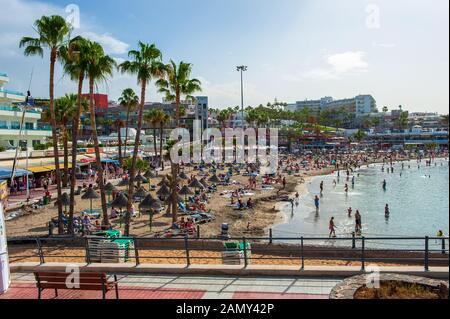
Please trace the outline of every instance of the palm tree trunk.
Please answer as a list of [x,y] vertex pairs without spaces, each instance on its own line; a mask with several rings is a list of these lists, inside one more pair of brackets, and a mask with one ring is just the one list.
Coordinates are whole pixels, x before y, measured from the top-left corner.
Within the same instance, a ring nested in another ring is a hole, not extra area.
[[157,148],[156,132],[156,125],[153,125],[153,132],[154,148],[155,157],[156,159],[158,155]]
[[126,121],[125,125],[126,125],[125,139],[124,150],[124,157],[127,157],[127,148],[128,142],[129,126],[129,117],[130,111],[128,108],[127,112]]
[[74,213],[75,193],[76,181],[77,181],[75,172],[77,161],[77,146],[78,132],[81,114],[81,107],[83,82],[84,78],[84,73],[82,72],[79,77],[78,89],[77,104],[77,110],[76,115],[73,121],[72,132],[72,170],[70,190],[69,218],[69,222],[68,227],[69,234],[73,234],[73,219]]
[[165,167],[164,165],[163,148],[163,127],[164,125],[161,121],[160,126],[160,151],[159,155],[160,159],[160,164],[163,171],[164,171]]
[[130,226],[132,202],[133,188],[134,186],[137,157],[139,149],[141,131],[142,127],[143,112],[144,108],[145,100],[146,87],[147,83],[144,79],[141,84],[141,99],[140,103],[136,135],[134,149],[130,171],[129,183],[128,192],[128,200],[127,211],[125,217],[125,236],[129,236],[130,232]]
[[118,140],[119,156],[119,162],[121,167],[123,167],[122,146],[122,141],[121,137],[122,139],[121,132],[121,127],[118,127]]
[[94,80],[90,78],[89,86],[90,100],[89,107],[90,105],[90,110],[91,124],[94,143],[96,157],[96,161],[98,174],[98,182],[100,190],[101,196],[101,201],[103,216],[103,220],[102,224],[105,226],[109,226],[109,219],[107,210],[107,206],[106,195],[104,190],[104,186],[103,175],[104,177],[103,167],[101,162],[101,158],[98,138],[97,131],[95,114],[94,97]]
[[63,132],[63,137],[64,157],[64,170],[63,187],[66,188],[68,184],[69,170],[68,168],[69,164],[68,142],[68,138],[69,138],[67,130],[64,127]]
[[56,123],[56,119],[54,107],[54,76],[55,66],[57,55],[56,49],[52,49],[50,56],[50,85],[49,89],[50,101],[50,112],[52,131],[53,148],[54,154],[55,169],[55,173],[57,188],[57,194],[58,198],[57,202],[58,210],[58,234],[64,234],[63,213],[63,209],[62,204],[60,200],[62,196],[61,183],[61,175],[59,162],[58,143],[57,128]]
[[[178,203],[177,202],[177,192],[178,178],[179,164],[171,162],[172,182],[172,220],[173,223],[177,222]],[[180,94],[178,89],[176,92],[176,99],[177,123],[177,127],[181,126],[180,125]]]

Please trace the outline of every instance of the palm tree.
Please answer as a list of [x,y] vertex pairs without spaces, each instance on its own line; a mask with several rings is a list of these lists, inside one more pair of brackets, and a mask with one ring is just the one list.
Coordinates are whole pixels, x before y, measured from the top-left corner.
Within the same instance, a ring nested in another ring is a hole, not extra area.
[[151,109],[145,114],[144,115],[144,121],[149,124],[152,128],[153,130],[153,139],[154,149],[155,159],[158,155],[157,146],[156,134],[156,132],[158,125],[158,109]]
[[161,110],[158,117],[160,128],[160,135],[159,133],[160,141],[160,161],[162,170],[166,169],[165,168],[164,164],[163,151],[163,136],[164,128],[170,121],[170,116],[166,114]]
[[135,111],[138,106],[139,102],[139,99],[133,89],[129,88],[127,88],[122,92],[122,96],[119,99],[119,104],[127,110],[126,120],[125,124],[126,128],[125,141],[125,158],[127,155],[127,147],[129,132],[129,119],[130,113],[131,111]]
[[130,220],[130,213],[132,205],[132,194],[135,177],[136,162],[139,149],[144,107],[146,94],[146,87],[153,78],[162,76],[164,67],[162,63],[162,55],[159,49],[153,44],[151,45],[140,42],[138,44],[140,50],[133,50],[128,53],[128,57],[132,60],[123,62],[119,67],[122,73],[127,73],[136,75],[138,81],[141,86],[141,93],[137,129],[132,164],[130,170],[130,176],[128,192],[128,206],[125,223],[125,235],[129,236]]
[[88,64],[87,58],[88,46],[88,41],[81,37],[76,37],[66,46],[61,48],[61,56],[63,61],[65,74],[68,74],[73,81],[78,81],[77,106],[77,110],[73,119],[72,128],[72,171],[70,187],[69,221],[68,229],[69,233],[73,234],[74,196],[75,198],[76,176],[74,172],[77,161],[77,147],[78,135],[80,128],[80,119],[83,109],[87,109],[87,101],[82,97],[83,85]]
[[[35,21],[34,25],[38,38],[28,37],[23,37],[20,42],[19,47],[25,47],[24,53],[27,57],[37,55],[43,57],[44,51],[44,47],[50,51],[50,77],[49,81],[50,117],[52,129],[53,149],[54,153],[55,173],[58,199],[62,197],[61,182],[61,175],[58,155],[57,125],[55,116],[54,101],[54,77],[56,61],[59,57],[59,50],[67,43],[71,28],[64,18],[60,16],[55,15],[51,16],[44,16]],[[63,215],[63,208],[60,200],[58,200],[58,231],[60,235],[64,232]]]
[[89,81],[89,93],[90,101],[89,105],[91,122],[96,158],[96,162],[98,173],[98,182],[101,194],[101,198],[103,217],[102,225],[109,226],[106,197],[104,189],[103,168],[101,161],[100,149],[99,144],[97,131],[95,110],[94,93],[94,86],[100,81],[106,81],[107,77],[112,76],[114,67],[116,66],[115,60],[106,54],[100,44],[95,42],[89,41],[88,60],[89,62],[86,74],[87,74]]
[[121,129],[125,127],[125,123],[122,119],[118,118],[114,121],[114,126],[117,130],[118,132],[118,136],[119,160],[120,165],[123,166],[122,147],[122,142]]
[[[158,80],[156,84],[159,89],[158,92],[165,94],[166,99],[169,101],[175,102],[176,106],[176,119],[177,127],[180,127],[180,119],[181,115],[180,110],[181,99],[183,95],[188,99],[195,101],[195,97],[191,96],[196,92],[201,92],[201,82],[197,79],[191,79],[192,64],[181,61],[178,65],[173,61],[171,60],[169,64],[164,67],[164,78]],[[171,162],[173,180],[172,195],[172,218],[173,222],[177,222],[177,190],[176,188],[178,184],[177,179],[179,165]]]

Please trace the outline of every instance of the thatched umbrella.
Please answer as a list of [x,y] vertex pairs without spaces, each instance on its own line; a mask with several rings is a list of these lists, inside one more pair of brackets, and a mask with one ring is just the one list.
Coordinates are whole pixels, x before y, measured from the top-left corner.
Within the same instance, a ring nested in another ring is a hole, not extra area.
[[123,209],[126,208],[127,208],[128,202],[128,200],[126,196],[121,191],[111,204],[112,207],[120,210],[120,229],[122,226],[122,221]]
[[211,183],[218,184],[216,183],[221,183],[222,181],[220,180],[216,174],[215,174],[209,178],[208,181]]
[[147,192],[142,186],[134,195],[135,197],[140,198],[142,199],[146,197],[148,193]]
[[197,192],[197,189],[203,189],[205,188],[203,184],[201,183],[196,179],[195,179],[188,185],[190,188],[194,188]]
[[157,195],[158,195],[164,198],[170,195],[171,193],[170,189],[169,188],[166,184],[162,184],[161,188],[157,191]]
[[157,177],[156,176],[153,172],[152,170],[147,170],[143,176],[148,179],[152,179]]
[[[63,193],[61,197],[61,203],[64,207],[65,213],[67,213],[67,206],[70,205],[70,198],[68,194],[67,193]],[[55,203],[55,206],[57,206],[59,202],[59,200],[58,199]],[[75,206],[75,201],[74,204]]]
[[149,222],[150,232],[152,229],[152,221],[153,215],[156,211],[161,209],[162,205],[160,201],[156,199],[153,198],[151,194],[148,194],[144,200],[140,203],[139,208],[141,210],[145,210],[149,212]]
[[165,175],[162,180],[156,185],[158,186],[162,186],[164,183],[164,185],[168,185],[169,184]]
[[90,201],[90,210],[91,214],[93,212],[92,205],[92,200],[94,199],[98,199],[100,197],[96,191],[91,187],[89,187],[87,191],[85,193],[81,198],[84,199],[89,199]]
[[127,178],[125,178],[121,180],[118,184],[119,187],[128,186],[129,186],[129,179]]
[[141,183],[148,183],[148,181],[145,177],[140,174],[139,174],[135,177],[135,181],[138,183],[139,187]]
[[203,177],[200,181],[200,182],[204,187],[205,189],[209,188],[208,182],[207,184],[205,177],[204,179]]
[[113,192],[117,192],[119,190],[110,182],[109,182],[105,185],[104,189],[105,191],[108,195],[108,202],[110,202],[110,197]]
[[184,186],[179,192],[179,195],[181,195],[185,196],[185,201],[187,201],[187,196],[189,195],[193,195],[194,193],[190,190],[188,186]]
[[186,180],[190,178],[185,174],[185,173],[183,170],[179,175],[178,177],[181,179]]

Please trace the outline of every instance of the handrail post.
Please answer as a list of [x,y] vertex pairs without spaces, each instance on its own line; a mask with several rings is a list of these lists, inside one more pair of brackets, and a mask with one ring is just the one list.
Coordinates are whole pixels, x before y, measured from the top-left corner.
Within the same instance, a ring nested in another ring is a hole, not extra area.
[[429,238],[427,235],[425,238],[425,262],[424,260],[425,267],[425,271],[429,271]]
[[356,236],[355,232],[352,232],[352,249],[356,249]]
[[86,262],[88,265],[91,264],[90,252],[89,245],[89,240],[86,236],[85,239],[85,258]]
[[446,253],[446,245],[445,240],[447,239],[443,238],[442,241],[442,254],[445,255]]
[[135,265],[138,266],[140,265],[139,251],[137,242],[136,237],[133,241],[134,245],[135,259]]
[[360,270],[365,271],[365,237],[362,237],[361,255],[361,261],[362,269]]
[[273,231],[271,227],[269,230],[269,244],[272,244],[273,242]]
[[38,254],[40,262],[40,265],[44,264],[45,262],[44,256],[42,248],[41,242],[39,238],[36,238],[36,242],[38,249]]
[[302,235],[301,240],[301,270],[304,270],[305,269],[305,265],[304,250],[304,239]]
[[188,241],[188,235],[185,235],[184,239],[185,245],[186,260],[187,266],[190,266],[191,265],[190,258],[189,248]]
[[200,225],[197,225],[197,239],[200,239]]
[[243,237],[243,244],[244,260],[244,265],[246,269],[248,265],[247,246],[247,241],[245,237]]

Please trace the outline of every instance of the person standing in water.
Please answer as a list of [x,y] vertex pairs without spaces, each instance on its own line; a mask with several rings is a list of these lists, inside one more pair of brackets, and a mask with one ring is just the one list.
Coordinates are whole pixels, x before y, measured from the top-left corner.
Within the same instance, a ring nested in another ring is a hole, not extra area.
[[352,211],[353,213],[352,208],[353,207],[349,207],[348,211],[347,209],[348,215],[348,217],[352,217]]
[[321,181],[320,186],[320,194],[323,195],[324,187],[324,183],[325,182]]
[[329,223],[329,229],[330,231],[329,238],[333,237],[334,238],[338,237],[336,235],[335,228],[334,217],[331,217],[331,219]]
[[385,217],[388,218],[390,217],[390,211],[389,206],[390,205],[386,204],[385,209]]
[[318,212],[320,207],[320,200],[318,196],[316,194],[314,201],[316,209],[316,212]]
[[348,184],[345,184],[344,190],[347,195],[349,190]]
[[362,218],[360,213],[359,210],[356,210],[355,217],[355,230],[356,234],[361,234],[362,230]]
[[386,192],[387,187],[387,183],[385,179],[382,184],[383,190],[385,190]]

